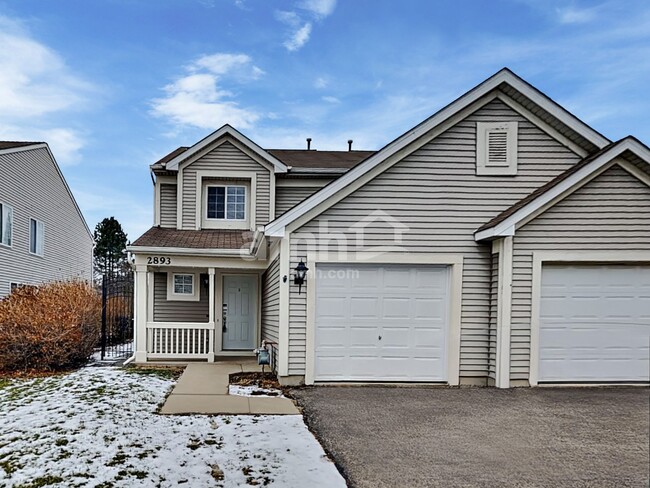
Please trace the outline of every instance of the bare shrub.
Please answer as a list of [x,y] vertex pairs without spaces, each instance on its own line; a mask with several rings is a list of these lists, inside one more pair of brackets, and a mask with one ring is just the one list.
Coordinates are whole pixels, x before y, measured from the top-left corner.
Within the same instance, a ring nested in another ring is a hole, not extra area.
[[17,371],[22,370],[51,371],[67,369],[79,366],[85,363],[91,355],[99,333],[101,316],[101,299],[93,288],[85,282],[77,280],[48,283],[37,287],[22,287],[15,290],[7,297],[0,301],[0,371]]

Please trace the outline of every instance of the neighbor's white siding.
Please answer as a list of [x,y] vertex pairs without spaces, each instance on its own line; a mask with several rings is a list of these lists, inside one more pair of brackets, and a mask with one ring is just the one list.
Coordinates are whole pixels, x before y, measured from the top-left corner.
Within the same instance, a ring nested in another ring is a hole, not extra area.
[[528,380],[530,360],[530,337],[533,251],[610,251],[614,253],[621,251],[647,251],[650,261],[650,188],[619,166],[615,165],[515,232],[513,247],[513,290],[511,350],[511,380]]
[[[11,282],[30,284],[73,278],[92,279],[92,257],[93,241],[46,148],[39,148],[0,155],[0,202],[13,206],[13,246],[9,248],[0,245],[0,299],[9,293]],[[30,217],[44,222],[44,255],[41,257],[29,254],[30,232]]]
[[[579,160],[578,156],[500,101],[494,100],[390,168],[301,228],[297,232],[314,236],[300,239],[293,233],[291,237],[291,269],[310,251],[317,250],[319,240],[325,249],[336,250],[336,242],[318,238],[320,223],[327,220],[330,232],[347,236],[351,249],[355,250],[355,234],[349,226],[376,210],[381,209],[408,226],[398,247],[407,252],[464,253],[460,377],[487,377],[490,351],[490,310],[492,271],[491,246],[475,243],[473,233],[477,228]],[[476,176],[476,124],[480,122],[518,121],[518,174],[514,176]],[[305,371],[306,293],[299,294],[296,286],[292,284],[290,289],[289,358],[289,374],[302,375]],[[366,229],[366,239],[358,251],[369,247],[395,245],[389,226],[370,224]]]
[[263,166],[229,142],[225,142],[182,169],[182,229],[196,229],[196,185],[197,171],[206,170],[214,170],[256,173],[257,187],[251,190],[256,194],[256,225],[264,225],[270,221],[270,199],[271,195],[270,186],[271,172]]

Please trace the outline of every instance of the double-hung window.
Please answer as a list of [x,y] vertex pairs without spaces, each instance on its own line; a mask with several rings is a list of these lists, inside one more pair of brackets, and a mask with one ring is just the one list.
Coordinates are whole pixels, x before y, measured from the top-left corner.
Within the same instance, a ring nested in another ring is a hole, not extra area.
[[44,252],[44,223],[35,219],[31,218],[30,221],[30,253],[39,256],[43,256]]
[[242,221],[246,220],[246,187],[241,185],[228,185],[224,186],[207,186],[207,210],[206,218],[214,220],[235,220]]
[[13,215],[13,208],[6,204],[0,202],[0,244],[7,246],[12,246]]

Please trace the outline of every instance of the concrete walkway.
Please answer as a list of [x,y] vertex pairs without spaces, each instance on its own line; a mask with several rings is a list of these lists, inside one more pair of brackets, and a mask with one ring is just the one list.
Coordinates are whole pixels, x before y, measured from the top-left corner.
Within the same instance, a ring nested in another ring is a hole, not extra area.
[[230,414],[234,415],[249,414],[274,415],[291,415],[300,413],[292,401],[286,398],[266,397],[247,397],[228,394],[229,388],[229,375],[237,372],[260,371],[260,367],[253,361],[240,362],[194,363],[188,364],[173,390],[162,407],[159,413],[168,415],[181,414]]

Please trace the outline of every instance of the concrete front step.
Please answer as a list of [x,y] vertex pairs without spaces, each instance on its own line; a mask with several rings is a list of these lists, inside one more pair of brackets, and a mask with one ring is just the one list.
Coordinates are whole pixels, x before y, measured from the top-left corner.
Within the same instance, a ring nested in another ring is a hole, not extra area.
[[247,397],[228,394],[229,374],[246,371],[260,371],[260,367],[255,363],[247,361],[245,362],[195,363],[188,364],[169,397],[161,408],[160,413],[168,415],[187,414],[232,414],[288,415],[300,413],[292,401],[286,398],[264,397]]

